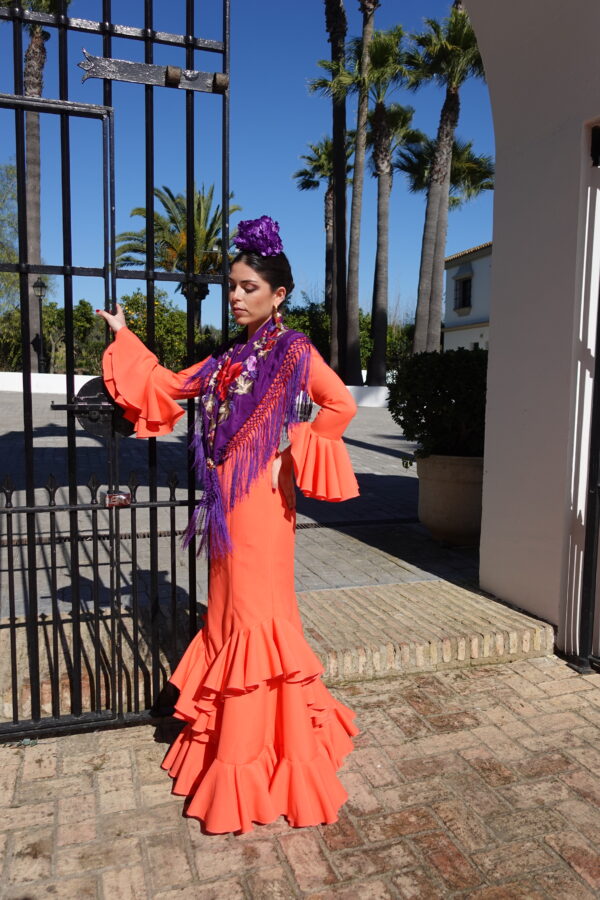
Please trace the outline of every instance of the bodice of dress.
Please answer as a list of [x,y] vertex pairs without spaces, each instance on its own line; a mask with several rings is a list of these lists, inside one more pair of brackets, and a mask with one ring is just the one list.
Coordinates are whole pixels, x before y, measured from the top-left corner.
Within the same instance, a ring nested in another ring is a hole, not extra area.
[[[358,487],[348,454],[341,437],[356,411],[356,405],[348,389],[313,347],[311,351],[309,394],[320,409],[314,421],[293,426],[289,432],[291,451],[298,486],[306,496],[333,501],[349,499],[358,495]],[[121,328],[103,356],[103,374],[106,387],[115,401],[124,408],[124,416],[133,423],[137,438],[155,437],[169,433],[185,411],[176,401],[194,396],[185,387],[190,377],[199,367],[200,363],[176,373],[160,365],[156,356],[127,328]]]

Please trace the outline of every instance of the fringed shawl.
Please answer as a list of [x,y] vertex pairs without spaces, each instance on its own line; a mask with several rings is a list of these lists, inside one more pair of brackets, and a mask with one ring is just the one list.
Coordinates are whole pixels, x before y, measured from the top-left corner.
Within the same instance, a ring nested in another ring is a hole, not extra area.
[[[299,422],[299,398],[307,391],[310,365],[310,341],[300,332],[276,327],[269,319],[248,342],[237,341],[219,356],[209,358],[189,380],[186,386],[196,388],[199,398],[195,432],[192,441],[195,468],[204,492],[192,515],[182,543],[186,547],[196,533],[200,536],[198,554],[209,544],[211,558],[222,556],[233,550],[225,516],[250,490],[253,483],[263,472],[278,448],[284,427]],[[216,467],[229,460],[231,476],[226,480],[219,478]]]

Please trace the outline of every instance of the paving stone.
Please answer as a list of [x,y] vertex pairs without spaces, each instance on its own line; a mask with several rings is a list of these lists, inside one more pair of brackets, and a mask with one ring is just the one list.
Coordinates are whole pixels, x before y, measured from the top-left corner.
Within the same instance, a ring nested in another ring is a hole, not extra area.
[[[524,761],[517,761],[514,765],[515,770],[521,775],[530,778],[538,778],[551,775],[556,775],[572,768],[574,764],[564,753],[558,752],[551,752],[528,756]],[[569,751],[573,756],[573,750],[578,748],[570,748]]]
[[81,878],[77,877],[71,878],[61,878],[60,881],[29,884],[26,889],[21,888],[9,889],[1,895],[8,900],[38,900],[38,898],[58,898],[58,900],[95,900],[98,896],[97,878],[92,875]]
[[[145,837],[146,856],[149,862],[149,879],[154,892],[178,885],[184,885],[189,883],[194,879],[181,838],[181,834],[176,832],[168,832],[164,834],[152,834]],[[210,877],[214,877],[212,871]]]
[[219,881],[209,885],[202,885],[194,884],[168,890],[153,894],[153,900],[225,900],[245,900],[246,896],[242,883],[237,879],[219,879]]
[[118,841],[101,840],[87,844],[58,848],[55,855],[56,874],[60,876],[76,874],[82,871],[92,871],[109,867],[123,867],[141,865],[141,856],[139,842],[133,838],[125,838]]
[[506,841],[520,839],[535,836],[562,829],[566,826],[565,819],[555,810],[547,809],[541,812],[537,809],[530,809],[526,810],[505,812],[501,814],[493,814],[486,818],[486,823],[498,836],[502,840]]
[[516,781],[517,775],[487,749],[483,750],[478,748],[464,751],[462,755],[488,785],[496,787]]
[[300,890],[308,892],[334,883],[337,879],[316,838],[315,834],[308,831],[286,835],[280,837],[280,843],[290,865]]
[[464,895],[471,900],[545,900],[544,894],[535,887],[531,881],[521,881],[517,882],[505,883],[497,887],[486,887]]
[[9,883],[13,885],[37,881],[48,878],[52,874],[51,870],[53,843],[53,836],[51,828],[33,828],[18,832],[13,835],[12,856],[9,869]]
[[354,883],[351,887],[341,887],[309,894],[307,900],[355,900],[359,897],[363,900],[392,900],[395,896],[388,885],[381,881],[377,880],[362,880]]
[[579,834],[573,831],[563,831],[552,834],[547,834],[545,840],[584,880],[592,889],[600,889],[600,853],[584,838]]
[[567,785],[557,779],[543,779],[538,781],[530,781],[519,784],[512,784],[499,788],[499,794],[512,806],[516,809],[531,807],[539,807],[549,805],[553,806],[558,802],[569,799],[572,795]]
[[597,897],[597,893],[593,893],[588,889],[583,881],[575,873],[561,869],[538,873],[536,877],[536,883],[539,887],[546,895],[554,900],[592,900]]
[[475,853],[472,858],[490,880],[495,881],[513,879],[527,873],[548,867],[553,864],[554,858],[538,843],[534,841],[510,842],[496,849],[488,851]]
[[193,821],[187,831],[194,851],[197,870],[201,881],[225,876],[242,874],[254,868],[274,866],[280,864],[273,840],[270,836],[267,840],[260,840],[253,836],[252,840],[244,841],[237,841],[230,835],[212,835],[202,834],[197,821]]
[[432,833],[414,836],[413,841],[423,854],[427,860],[437,871],[440,877],[451,890],[463,890],[481,884],[481,876],[455,844],[443,832]]
[[399,896],[405,900],[433,900],[433,898],[440,898],[444,896],[444,889],[439,882],[428,872],[422,868],[418,868],[413,870],[395,874],[392,878],[392,882],[398,892]]
[[283,867],[279,865],[256,869],[247,876],[246,881],[252,900],[291,900],[297,896],[296,892],[291,884]]
[[362,824],[362,830],[367,840],[372,843],[392,840],[398,837],[416,834],[423,831],[431,830],[437,827],[437,821],[426,808],[412,808],[403,811],[383,816],[366,819]]
[[377,875],[391,871],[396,871],[417,866],[419,862],[418,858],[406,843],[398,841],[385,847],[357,850],[334,854],[332,860],[341,878],[345,880],[365,876]]
[[443,778],[432,778],[425,781],[402,784],[386,789],[379,789],[377,793],[384,809],[391,812],[411,806],[418,806],[428,803],[432,803],[450,797],[451,793]]
[[345,811],[342,808],[337,822],[326,826],[320,826],[319,829],[322,839],[329,850],[334,851],[345,849],[358,846],[362,843],[362,839]]
[[148,893],[143,866],[132,866],[127,868],[109,870],[102,873],[101,880],[104,897],[113,900],[146,900]]
[[53,825],[55,814],[55,802],[25,804],[3,809],[0,815],[0,830],[21,829],[25,823],[30,823],[35,826]]
[[448,802],[435,802],[433,808],[436,814],[462,846],[470,852],[492,844],[494,839],[492,834],[482,819],[475,815],[470,804],[459,800]]
[[561,780],[579,795],[597,806],[600,806],[600,782],[587,772],[581,771],[568,773],[561,776]]

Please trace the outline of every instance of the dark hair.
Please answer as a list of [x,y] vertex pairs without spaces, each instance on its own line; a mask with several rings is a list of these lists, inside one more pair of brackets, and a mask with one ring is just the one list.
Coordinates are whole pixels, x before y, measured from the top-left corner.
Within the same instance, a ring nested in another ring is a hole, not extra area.
[[294,287],[293,279],[290,264],[284,252],[270,256],[263,256],[257,253],[243,250],[236,255],[231,264],[238,262],[243,262],[251,268],[270,285],[273,292],[280,287],[284,287],[286,291],[286,298],[290,295]]

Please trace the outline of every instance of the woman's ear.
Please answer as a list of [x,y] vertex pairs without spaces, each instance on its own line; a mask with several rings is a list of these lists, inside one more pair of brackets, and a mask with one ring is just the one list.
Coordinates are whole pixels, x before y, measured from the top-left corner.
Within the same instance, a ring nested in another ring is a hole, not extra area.
[[284,287],[279,287],[274,293],[274,302],[278,307],[286,298],[286,291]]

